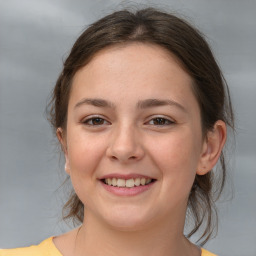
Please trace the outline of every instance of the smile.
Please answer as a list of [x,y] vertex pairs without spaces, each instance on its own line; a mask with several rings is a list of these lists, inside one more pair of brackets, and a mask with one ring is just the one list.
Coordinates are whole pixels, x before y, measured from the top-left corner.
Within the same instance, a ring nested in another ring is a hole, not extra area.
[[99,179],[100,183],[105,190],[117,196],[123,196],[127,197],[134,196],[141,194],[147,191],[152,189],[156,183],[157,179],[155,179],[152,177],[146,176],[139,174],[132,173],[128,174],[113,173],[104,176]]
[[155,180],[148,178],[132,178],[128,179],[114,178],[105,178],[107,179],[103,179],[103,182],[108,185],[111,186],[115,187],[130,188],[142,186],[148,185],[148,184],[153,182]]

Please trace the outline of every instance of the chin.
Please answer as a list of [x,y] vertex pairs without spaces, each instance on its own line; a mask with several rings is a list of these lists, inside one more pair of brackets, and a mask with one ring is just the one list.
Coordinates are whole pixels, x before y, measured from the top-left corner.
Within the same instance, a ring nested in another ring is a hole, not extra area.
[[103,216],[104,220],[104,222],[108,224],[111,228],[122,231],[137,231],[142,229],[149,225],[152,221],[152,215],[146,214],[141,211],[129,208],[128,210],[126,207],[122,207],[122,209],[115,209],[115,210],[110,212],[110,213]]

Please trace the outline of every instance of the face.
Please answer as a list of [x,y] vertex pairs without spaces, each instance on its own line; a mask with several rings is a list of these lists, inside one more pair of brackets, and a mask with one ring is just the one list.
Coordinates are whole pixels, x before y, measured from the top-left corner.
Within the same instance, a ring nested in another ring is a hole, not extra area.
[[116,228],[133,229],[174,218],[184,218],[189,194],[196,172],[200,168],[203,151],[203,143],[199,107],[196,99],[192,91],[192,80],[174,57],[158,46],[137,43],[124,46],[117,46],[105,49],[97,54],[88,64],[77,72],[74,78],[68,108],[67,129],[62,135],[62,142],[65,148],[66,170],[70,175],[76,193],[85,206],[85,218],[95,218]]

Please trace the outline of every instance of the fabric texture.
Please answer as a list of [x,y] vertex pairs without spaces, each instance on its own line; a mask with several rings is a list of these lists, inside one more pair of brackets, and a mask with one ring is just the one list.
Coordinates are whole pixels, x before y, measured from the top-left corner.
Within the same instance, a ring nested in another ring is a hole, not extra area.
[[210,252],[202,248],[201,249],[202,251],[201,256],[217,256],[217,255]]
[[[12,249],[0,249],[0,256],[63,256],[55,246],[53,242],[53,237],[50,237],[42,242],[38,245],[35,246],[35,245],[28,247]],[[202,253],[201,256],[218,256],[210,252],[204,249],[202,249]]]
[[0,250],[0,256],[63,256],[55,246],[52,240],[53,240],[53,237],[51,237],[40,243],[40,244],[35,246],[35,245],[28,247],[12,249],[6,249]]

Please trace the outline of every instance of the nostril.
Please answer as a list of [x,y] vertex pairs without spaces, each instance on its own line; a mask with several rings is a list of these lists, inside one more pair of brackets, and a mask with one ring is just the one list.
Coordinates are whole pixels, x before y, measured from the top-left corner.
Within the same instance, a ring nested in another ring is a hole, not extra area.
[[115,156],[111,156],[111,159],[116,160],[117,160],[117,157]]
[[[122,157],[118,157],[114,155],[112,155],[111,158],[113,160],[122,160]],[[135,156],[130,156],[130,158],[129,156],[127,160],[134,160],[138,158]]]

